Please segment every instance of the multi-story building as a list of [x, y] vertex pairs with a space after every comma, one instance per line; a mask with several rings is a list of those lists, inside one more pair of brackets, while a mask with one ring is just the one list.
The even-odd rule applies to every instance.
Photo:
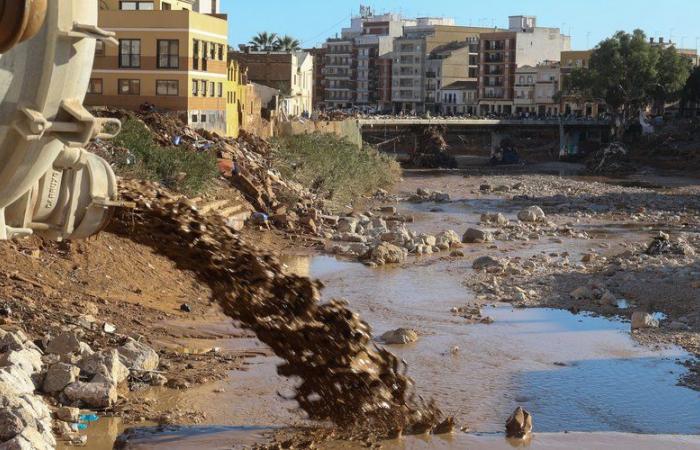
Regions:
[[[574, 70], [588, 69], [590, 66], [590, 60], [593, 50], [584, 50], [582, 51], [565, 51], [561, 53], [560, 60], [560, 90], [566, 94], [568, 78]], [[569, 95], [563, 94], [560, 103], [560, 110], [561, 114], [588, 117], [597, 117], [604, 107], [601, 101], [592, 101], [589, 99], [584, 99]]]
[[514, 110], [515, 84], [515, 73], [517, 68], [528, 65], [534, 67], [545, 61], [558, 61], [562, 51], [570, 51], [571, 43], [570, 37], [562, 34], [558, 28], [545, 28], [536, 26], [536, 18], [532, 16], [510, 16], [509, 21], [509, 31], [486, 32], [481, 35], [480, 50], [479, 89], [479, 108], [481, 114], [495, 113], [504, 114], [512, 114]]
[[226, 57], [228, 30], [226, 16], [196, 13], [194, 0], [175, 0], [135, 1], [101, 0], [99, 15], [99, 26], [115, 33], [119, 43], [117, 47], [98, 43], [86, 104], [96, 106], [112, 106], [135, 110], [145, 103], [153, 104], [158, 109], [176, 112], [191, 126], [225, 134], [227, 130], [227, 97], [225, 89], [228, 68]]
[[535, 111], [538, 116], [555, 116], [559, 115], [560, 109], [560, 105], [556, 98], [560, 90], [560, 63], [548, 61], [540, 64], [536, 67], [535, 94]]
[[516, 69], [515, 74], [515, 82], [513, 103], [514, 105], [514, 112], [519, 115], [528, 115], [535, 112], [536, 108], [535, 101], [535, 90], [537, 75], [537, 68], [529, 65], [525, 65]]
[[387, 70], [390, 65], [394, 39], [402, 34], [404, 26], [413, 25], [415, 21], [407, 20], [396, 14], [375, 15], [369, 7], [362, 7], [360, 15], [352, 18], [350, 27], [342, 29], [341, 36], [327, 40], [324, 46], [326, 53], [324, 74], [325, 80], [325, 106], [331, 108], [344, 108], [353, 107], [382, 109], [389, 106], [390, 100], [386, 94], [386, 89], [392, 80]]
[[326, 53], [326, 48], [312, 48], [312, 49], [305, 50], [312, 55], [314, 60], [313, 89], [312, 96], [313, 100], [312, 109], [317, 110], [322, 109], [325, 101], [325, 77], [324, 72]]
[[441, 104], [443, 97], [440, 93], [442, 88], [460, 82], [477, 81], [478, 61], [478, 37], [472, 37], [467, 40], [453, 42], [437, 47], [431, 52], [426, 61], [425, 84], [424, 88], [425, 94], [425, 110], [438, 113], [442, 110]]
[[[435, 97], [428, 97], [426, 86], [437, 88], [437, 84], [426, 82], [427, 75], [433, 73], [428, 64], [431, 53], [438, 47], [455, 42], [462, 42], [473, 43], [477, 42], [481, 33], [491, 31], [493, 29], [454, 26], [454, 20], [443, 18], [419, 18], [415, 26], [404, 27], [403, 36], [394, 40], [394, 46], [392, 70], [393, 83], [392, 98], [395, 112], [422, 113], [426, 111], [426, 102], [435, 102]], [[477, 66], [475, 58], [466, 57], [463, 68], [467, 70], [468, 77], [470, 66], [473, 73]], [[467, 56], [475, 56], [472, 52], [473, 48], [468, 47]]]
[[466, 80], [464, 81], [458, 81], [442, 87], [439, 92], [440, 102], [440, 110], [441, 114], [454, 115], [475, 114], [478, 102], [477, 95], [477, 80]]
[[303, 51], [295, 52], [259, 52], [248, 50], [241, 52], [229, 52], [229, 58], [237, 60], [247, 71], [249, 81], [274, 89], [279, 91], [279, 99], [276, 112], [285, 117], [297, 117], [313, 112], [313, 89], [314, 59], [311, 53]]

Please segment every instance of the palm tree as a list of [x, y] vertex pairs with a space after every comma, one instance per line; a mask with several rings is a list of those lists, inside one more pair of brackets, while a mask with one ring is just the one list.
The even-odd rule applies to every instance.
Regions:
[[298, 51], [301, 49], [301, 45], [299, 41], [291, 36], [285, 35], [281, 37], [278, 36], [275, 41], [274, 49], [278, 51], [291, 52]]
[[276, 33], [260, 32], [250, 40], [249, 44], [254, 50], [259, 51], [270, 51], [274, 50], [278, 37]]

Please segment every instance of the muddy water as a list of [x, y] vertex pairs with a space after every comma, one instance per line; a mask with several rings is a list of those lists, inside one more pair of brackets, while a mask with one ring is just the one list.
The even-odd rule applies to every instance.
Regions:
[[[629, 323], [547, 309], [514, 310], [508, 305], [493, 305], [482, 312], [496, 320], [492, 325], [470, 325], [450, 313], [451, 308], [469, 303], [472, 298], [461, 282], [470, 275], [470, 263], [474, 256], [501, 252], [513, 256], [567, 250], [574, 260], [598, 241], [565, 240], [563, 245], [547, 239], [525, 243], [499, 243], [497, 251], [478, 246], [466, 249], [467, 259], [451, 260], [435, 257], [414, 260], [403, 268], [372, 269], [327, 257], [289, 256], [284, 259], [289, 271], [321, 279], [325, 283], [324, 299], [343, 298], [371, 324], [376, 335], [401, 326], [416, 328], [422, 336], [418, 344], [390, 349], [406, 360], [420, 395], [435, 398], [442, 408], [478, 434], [459, 434], [451, 438], [413, 439], [388, 444], [388, 448], [511, 448], [500, 435], [505, 417], [519, 404], [533, 412], [537, 433], [532, 448], [700, 448], [700, 438], [659, 435], [700, 435], [700, 393], [675, 385], [685, 369], [677, 363], [689, 357], [678, 348], [654, 349], [639, 346], [629, 337]], [[165, 408], [186, 407], [207, 412], [203, 426], [143, 434], [133, 441], [133, 448], [230, 448], [232, 443], [261, 439], [261, 430], [252, 427], [276, 427], [304, 421], [292, 402], [283, 400], [277, 393], [290, 393], [294, 384], [275, 375], [276, 360], [254, 339], [232, 337], [213, 342], [189, 342], [188, 347], [217, 345], [228, 351], [251, 350], [263, 354], [251, 361], [248, 372], [233, 372], [231, 380], [182, 392], [158, 391], [150, 392]], [[467, 200], [444, 205], [421, 204], [401, 208], [417, 217], [413, 229], [434, 233], [451, 227], [459, 232], [477, 223], [480, 212], [500, 211], [513, 218], [516, 212], [498, 199], [481, 201]], [[621, 237], [646, 236], [647, 231], [621, 229], [614, 233]], [[224, 319], [215, 329], [234, 328]], [[108, 448], [90, 441], [88, 448]], [[642, 436], [620, 433], [644, 433], [656, 436]], [[349, 448], [344, 443], [329, 448]]]

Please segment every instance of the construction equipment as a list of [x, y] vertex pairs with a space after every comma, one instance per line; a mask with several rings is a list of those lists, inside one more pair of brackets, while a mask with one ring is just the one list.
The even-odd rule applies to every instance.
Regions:
[[36, 234], [54, 240], [86, 238], [100, 231], [108, 222], [112, 208], [117, 205], [117, 180], [109, 164], [101, 158], [86, 151], [85, 146], [94, 138], [109, 139], [120, 130], [121, 124], [117, 119], [99, 119], [92, 116], [82, 105], [88, 87], [97, 39], [117, 43], [112, 34], [97, 27], [98, 2], [82, 0], [0, 0], [0, 240]]

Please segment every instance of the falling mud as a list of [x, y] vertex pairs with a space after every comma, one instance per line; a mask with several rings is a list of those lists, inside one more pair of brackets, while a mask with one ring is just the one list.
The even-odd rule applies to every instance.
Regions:
[[252, 331], [284, 361], [277, 370], [280, 375], [300, 380], [293, 397], [312, 420], [333, 422], [352, 435], [388, 437], [406, 433], [438, 432], [451, 430], [452, 419], [444, 419], [441, 412], [435, 405], [416, 398], [411, 392], [411, 380], [406, 376], [399, 359], [384, 349], [372, 344], [370, 327], [340, 301], [320, 303], [321, 284], [304, 277], [286, 274], [276, 258], [256, 252], [229, 229], [222, 218], [202, 216], [188, 200], [172, 195], [152, 183], [122, 182], [121, 197], [136, 204], [136, 209], [120, 211], [109, 231], [131, 238], [172, 259], [181, 269], [191, 271], [212, 290], [214, 297], [227, 315]]

